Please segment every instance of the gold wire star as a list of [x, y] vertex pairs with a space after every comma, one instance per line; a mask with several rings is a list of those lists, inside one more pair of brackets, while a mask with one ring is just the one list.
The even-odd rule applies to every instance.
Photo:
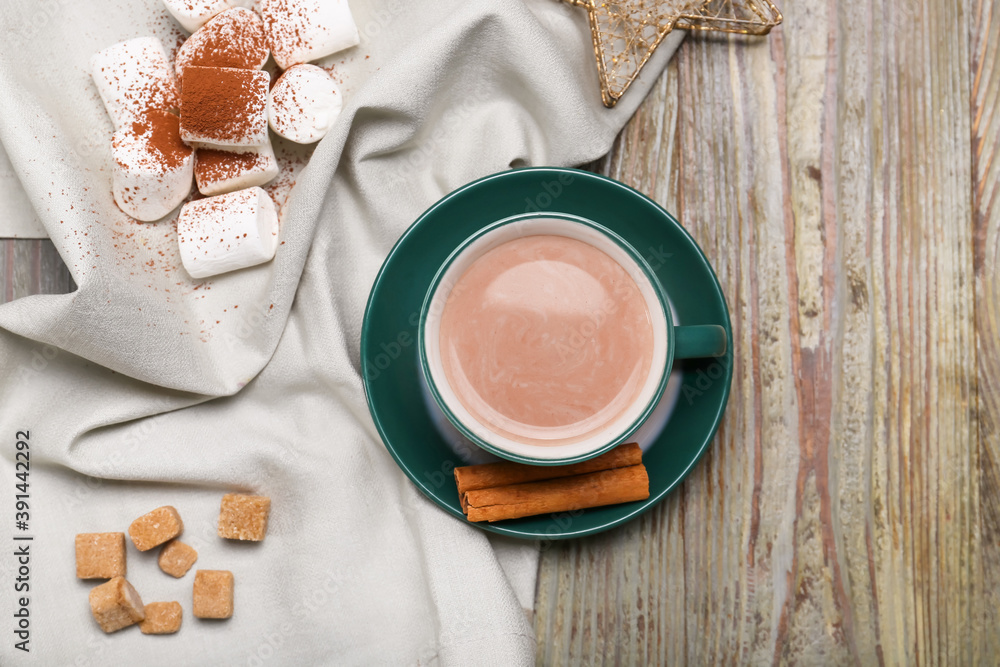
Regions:
[[665, 36], [675, 28], [694, 30], [707, 30], [763, 36], [782, 21], [782, 15], [770, 0], [622, 0], [618, 1], [586, 0], [562, 0], [570, 4], [584, 7], [588, 11], [594, 47], [601, 83], [602, 98], [606, 107], [613, 107], [636, 78], [643, 67]]

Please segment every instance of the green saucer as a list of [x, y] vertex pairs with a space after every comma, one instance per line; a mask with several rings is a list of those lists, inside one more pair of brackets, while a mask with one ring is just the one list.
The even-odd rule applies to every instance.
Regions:
[[[560, 212], [584, 217], [610, 228], [643, 254], [668, 294], [681, 324], [721, 324], [732, 342], [731, 325], [725, 298], [714, 272], [697, 244], [673, 217], [653, 201], [629, 187], [596, 174], [565, 168], [525, 168], [492, 175], [459, 188], [428, 209], [396, 243], [375, 280], [365, 313], [361, 339], [361, 363], [369, 409], [385, 445], [397, 463], [422, 492], [448, 512], [465, 522], [452, 473], [454, 467], [468, 463], [442, 438], [425, 403], [417, 344], [419, 317], [425, 294], [439, 267], [459, 244], [484, 226], [512, 215], [536, 211]], [[725, 410], [733, 371], [733, 344], [724, 357], [676, 362], [683, 375], [680, 398], [664, 429], [643, 457], [650, 481], [650, 496], [646, 501], [493, 523], [471, 524], [496, 533], [528, 539], [562, 539], [601, 532], [638, 516], [656, 504], [688, 474], [712, 441]]]

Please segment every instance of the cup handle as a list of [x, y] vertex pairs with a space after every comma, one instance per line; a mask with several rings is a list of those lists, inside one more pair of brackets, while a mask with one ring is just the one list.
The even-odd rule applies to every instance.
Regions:
[[693, 326], [678, 326], [674, 328], [675, 340], [674, 359], [684, 359], [714, 357], [720, 357], [726, 354], [728, 343], [726, 331], [721, 325], [695, 325]]

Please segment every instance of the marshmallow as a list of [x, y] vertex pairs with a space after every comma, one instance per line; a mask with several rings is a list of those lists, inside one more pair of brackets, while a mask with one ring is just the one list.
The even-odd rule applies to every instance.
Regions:
[[191, 192], [194, 167], [194, 153], [180, 140], [177, 117], [167, 112], [151, 111], [144, 120], [133, 122], [115, 132], [112, 139], [113, 177], [113, 196], [120, 209], [135, 219], [148, 222], [160, 219], [182, 203]]
[[175, 62], [175, 67], [178, 78], [182, 78], [184, 68], [188, 66], [225, 67], [258, 70], [262, 68], [268, 59], [269, 52], [262, 21], [255, 12], [244, 8], [234, 8], [223, 12], [211, 20], [187, 39], [178, 51]]
[[270, 92], [268, 111], [270, 127], [279, 135], [301, 144], [311, 144], [323, 138], [340, 114], [342, 107], [342, 98], [338, 86], [326, 71], [313, 65], [296, 65], [285, 72], [278, 80]]
[[271, 260], [278, 246], [278, 218], [273, 202], [265, 191], [257, 186], [228, 194], [189, 202], [181, 209], [177, 229], [181, 259], [186, 270], [194, 278], [203, 278], [253, 266]]
[[91, 60], [91, 69], [94, 82], [116, 129], [136, 120], [141, 120], [149, 109], [162, 110], [175, 109], [180, 105], [174, 73], [161, 42], [154, 37], [141, 37], [116, 44], [95, 54]]
[[258, 5], [268, 36], [269, 44], [277, 64], [283, 69], [288, 69], [293, 65], [310, 62], [360, 43], [359, 33], [346, 0], [261, 0]]
[[180, 132], [184, 141], [200, 148], [228, 149], [263, 146], [269, 142], [267, 108], [270, 76], [266, 71], [189, 66], [184, 69], [182, 85]]
[[199, 29], [215, 16], [228, 9], [235, 7], [242, 7], [249, 8], [254, 4], [252, 0], [163, 0], [165, 6], [169, 13], [189, 32], [193, 33]]
[[250, 187], [264, 185], [278, 176], [279, 168], [273, 149], [269, 141], [265, 146], [255, 149], [248, 149], [244, 152], [236, 152], [207, 149], [200, 149], [196, 152], [195, 171], [196, 183], [201, 194], [208, 196], [223, 194]]

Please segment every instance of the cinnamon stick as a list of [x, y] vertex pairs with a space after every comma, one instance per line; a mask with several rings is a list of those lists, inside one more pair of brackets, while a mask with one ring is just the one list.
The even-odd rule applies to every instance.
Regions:
[[494, 521], [582, 509], [641, 500], [649, 498], [649, 482], [645, 467], [641, 464], [611, 469], [548, 480], [467, 491], [464, 495], [468, 520], [473, 522]]
[[571, 476], [636, 465], [642, 462], [642, 450], [637, 443], [627, 443], [597, 457], [579, 463], [557, 466], [534, 466], [509, 461], [454, 468], [454, 475], [463, 512], [467, 510], [465, 500], [467, 492], [480, 489], [499, 487]]

